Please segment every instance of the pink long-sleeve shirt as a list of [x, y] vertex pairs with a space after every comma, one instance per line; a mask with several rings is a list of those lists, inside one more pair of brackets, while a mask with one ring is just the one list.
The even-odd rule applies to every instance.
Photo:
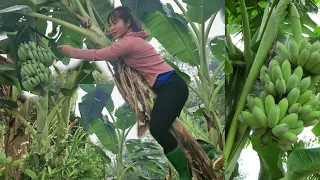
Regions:
[[83, 59], [96, 61], [103, 60], [110, 60], [119, 57], [123, 57], [124, 61], [128, 66], [137, 70], [140, 74], [146, 81], [152, 87], [156, 79], [159, 74], [167, 72], [173, 70], [173, 68], [167, 64], [155, 49], [154, 49], [152, 45], [148, 43], [145, 39], [149, 36], [146, 31], [134, 32], [130, 30], [128, 33], [111, 45], [107, 47], [100, 49], [94, 49], [86, 50], [78, 49], [74, 48], [70, 54], [70, 57], [79, 59]]

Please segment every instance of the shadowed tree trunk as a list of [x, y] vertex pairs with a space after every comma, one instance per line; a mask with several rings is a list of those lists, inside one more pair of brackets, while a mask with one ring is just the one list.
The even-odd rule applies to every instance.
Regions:
[[[2, 113], [2, 118], [5, 122], [5, 128], [4, 147], [6, 155], [12, 157], [12, 163], [16, 160], [21, 158], [29, 149], [30, 140], [28, 130], [25, 126], [21, 123], [19, 118], [12, 115], [9, 109], [4, 108], [6, 113]], [[11, 86], [6, 86], [2, 85], [0, 88], [0, 99], [10, 100], [13, 101], [17, 101], [18, 97], [18, 93], [15, 87]], [[10, 166], [11, 163], [7, 165], [8, 172], [6, 171], [5, 179], [13, 178], [17, 180], [23, 180], [23, 174], [18, 166], [14, 167]], [[28, 108], [29, 100], [22, 103], [19, 100], [18, 108], [22, 117], [27, 118], [28, 114]], [[14, 64], [9, 58], [2, 58], [2, 63], [7, 63]]]

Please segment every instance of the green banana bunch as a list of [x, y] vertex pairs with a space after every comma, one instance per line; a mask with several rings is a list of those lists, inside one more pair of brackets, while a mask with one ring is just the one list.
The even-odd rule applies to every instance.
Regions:
[[305, 70], [309, 72], [314, 75], [320, 74], [320, 42], [318, 41], [315, 42], [311, 44], [307, 38], [303, 38], [298, 44], [294, 39], [295, 38], [291, 38], [288, 42], [288, 46], [287, 47], [278, 41], [276, 45], [276, 50], [277, 56], [279, 56], [284, 60], [288, 59], [291, 63], [292, 64], [296, 66], [300, 66]]
[[53, 63], [55, 59], [51, 51], [36, 45], [36, 43], [32, 41], [30, 41], [26, 43], [21, 43], [18, 49], [18, 55], [20, 59], [24, 62], [28, 61], [29, 60], [34, 60], [43, 63], [46, 67], [50, 67]]
[[50, 69], [47, 67], [46, 67], [40, 62], [33, 60], [27, 60], [29, 61], [23, 62], [21, 69], [22, 82], [22, 86], [28, 91], [29, 91], [41, 86], [45, 86], [51, 84], [52, 79], [52, 75]]
[[286, 150], [291, 150], [298, 138], [297, 136], [302, 133], [305, 127], [316, 125], [320, 120], [320, 99], [314, 96], [313, 92], [315, 83], [316, 75], [320, 74], [320, 40], [311, 44], [307, 38], [303, 38], [297, 43], [294, 38], [290, 38], [286, 46], [278, 41], [276, 45], [276, 56], [267, 64], [262, 66], [260, 70], [260, 80], [263, 90], [258, 97], [250, 93], [247, 97], [246, 109], [240, 113], [238, 118], [240, 122], [245, 124], [252, 129], [252, 136], [261, 138], [261, 145], [268, 145], [271, 139], [275, 140], [279, 148]]

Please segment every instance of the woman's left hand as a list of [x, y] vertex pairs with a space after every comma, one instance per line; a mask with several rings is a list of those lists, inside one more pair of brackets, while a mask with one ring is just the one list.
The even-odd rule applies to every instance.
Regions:
[[73, 47], [69, 45], [59, 45], [61, 46], [56, 46], [65, 54], [70, 55], [73, 50]]

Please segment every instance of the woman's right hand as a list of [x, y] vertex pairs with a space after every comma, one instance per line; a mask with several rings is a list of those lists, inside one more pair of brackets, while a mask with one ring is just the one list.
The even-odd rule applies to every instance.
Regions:
[[69, 56], [70, 56], [70, 55], [74, 48], [72, 46], [68, 45], [59, 45], [61, 46], [57, 46], [63, 53]]
[[112, 39], [112, 35], [110, 31], [110, 29], [107, 25], [104, 31], [105, 36], [106, 35], [108, 39]]

